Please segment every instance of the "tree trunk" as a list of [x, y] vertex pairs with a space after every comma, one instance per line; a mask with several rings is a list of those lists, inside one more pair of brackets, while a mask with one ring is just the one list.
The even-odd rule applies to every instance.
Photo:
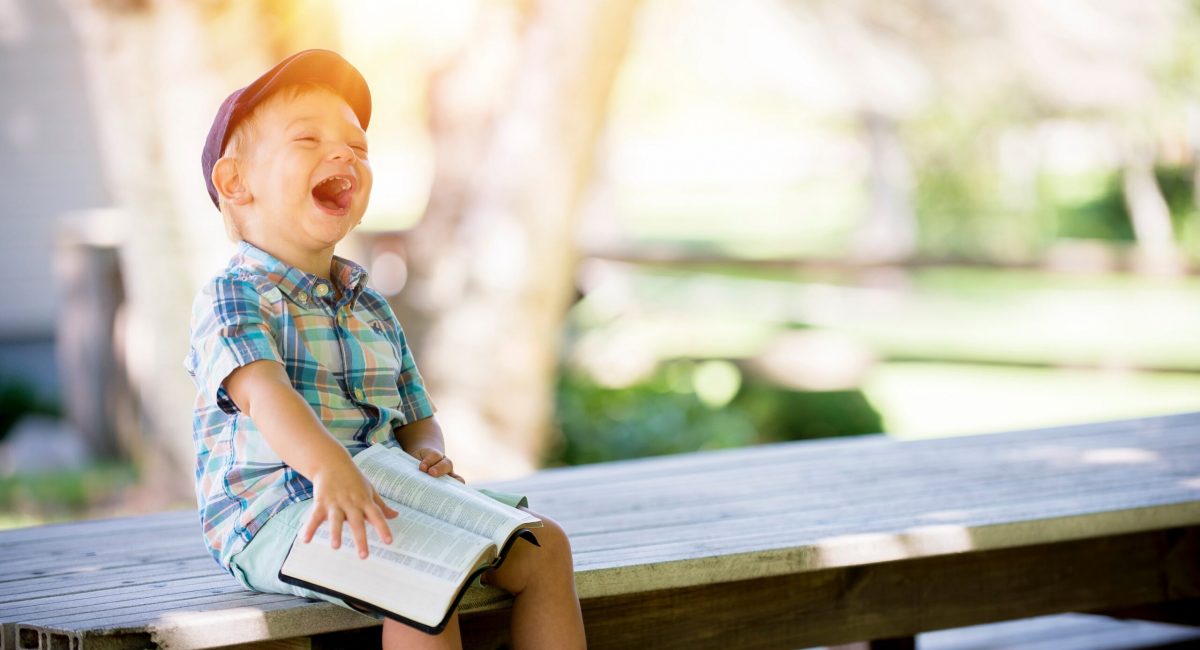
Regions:
[[861, 117], [870, 152], [870, 175], [869, 208], [856, 234], [853, 250], [854, 260], [861, 262], [901, 262], [914, 257], [917, 247], [917, 221], [912, 199], [913, 173], [907, 155], [896, 131], [896, 125], [893, 119], [872, 111], [866, 111]]
[[[410, 279], [396, 304], [447, 434], [448, 452], [467, 479], [496, 478], [524, 473], [537, 466], [547, 441], [563, 317], [572, 299], [577, 250], [575, 239], [578, 205], [587, 183], [614, 81], [630, 36], [637, 0], [562, 2], [545, 1], [525, 13], [494, 7], [482, 18], [480, 34], [504, 20], [521, 34], [517, 46], [493, 33], [435, 80], [431, 112], [439, 165], [425, 219], [405, 237]], [[462, 95], [482, 67], [489, 66], [496, 93]]]
[[125, 284], [125, 364], [141, 410], [138, 462], [145, 487], [136, 506], [147, 509], [193, 500], [194, 449], [190, 427], [195, 388], [181, 365], [187, 352], [191, 301], [199, 284], [224, 263], [231, 251], [221, 220], [205, 191], [199, 163], [202, 140], [220, 103], [229, 92], [245, 84], [295, 48], [292, 39], [301, 33], [307, 46], [317, 37], [297, 25], [316, 25], [327, 34], [333, 25], [326, 10], [314, 19], [303, 11], [321, 11], [321, 3], [305, 3], [302, 10], [266, 2], [193, 3], [180, 0], [70, 0], [71, 17], [80, 36], [107, 180], [124, 222], [120, 225], [121, 267]]
[[1168, 206], [1154, 175], [1153, 156], [1147, 152], [1135, 151], [1127, 156], [1123, 176], [1123, 187], [1126, 206], [1129, 213], [1137, 243], [1134, 264], [1135, 268], [1145, 273], [1161, 275], [1176, 275], [1184, 272], [1184, 258], [1175, 241], [1173, 226]]

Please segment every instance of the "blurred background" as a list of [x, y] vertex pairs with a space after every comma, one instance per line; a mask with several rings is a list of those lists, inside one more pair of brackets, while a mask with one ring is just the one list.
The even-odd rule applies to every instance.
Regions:
[[338, 251], [368, 267], [373, 285], [393, 301], [434, 399], [459, 471], [471, 481], [514, 477], [542, 467], [798, 439], [878, 433], [908, 440], [1200, 410], [1200, 3], [1181, 0], [978, 0], [974, 2], [834, 0], [442, 0], [0, 0], [0, 272], [6, 280], [0, 320], [0, 527], [194, 505], [191, 415], [194, 388], [183, 368], [191, 296], [233, 253], [204, 189], [198, 157], [220, 100], [295, 50], [320, 46], [340, 51], [367, 76], [375, 102], [369, 131], [375, 183], [367, 218]]

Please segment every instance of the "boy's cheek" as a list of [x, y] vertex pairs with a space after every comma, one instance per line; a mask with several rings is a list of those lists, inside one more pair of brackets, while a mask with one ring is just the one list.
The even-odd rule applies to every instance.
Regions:
[[231, 215], [231, 219], [236, 227], [243, 237], [252, 232], [259, 226], [259, 219], [244, 211], [234, 211]]

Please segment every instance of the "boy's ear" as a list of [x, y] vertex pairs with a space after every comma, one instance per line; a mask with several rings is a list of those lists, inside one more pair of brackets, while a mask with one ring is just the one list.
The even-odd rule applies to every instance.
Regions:
[[244, 182], [240, 168], [240, 162], [236, 157], [224, 156], [216, 161], [212, 171], [212, 182], [218, 193], [224, 201], [237, 205], [243, 205], [249, 202], [251, 198], [251, 194]]

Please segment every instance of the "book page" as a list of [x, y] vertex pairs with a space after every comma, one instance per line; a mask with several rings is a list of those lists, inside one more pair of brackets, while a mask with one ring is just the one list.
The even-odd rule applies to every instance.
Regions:
[[540, 525], [540, 521], [527, 513], [500, 503], [488, 497], [448, 476], [433, 477], [419, 470], [419, 461], [399, 448], [376, 444], [354, 456], [354, 461], [381, 495], [458, 527], [488, 538], [500, 548], [515, 529], [527, 525]]
[[384, 544], [372, 525], [367, 527], [368, 559], [360, 559], [348, 525], [343, 525], [341, 549], [332, 549], [329, 521], [322, 523], [308, 544], [297, 539], [280, 571], [285, 575], [327, 587], [337, 592], [363, 600], [431, 626], [436, 625], [444, 616], [466, 576], [496, 555], [491, 541], [388, 499], [388, 505], [401, 512], [397, 517], [387, 520], [393, 539], [392, 544]]

